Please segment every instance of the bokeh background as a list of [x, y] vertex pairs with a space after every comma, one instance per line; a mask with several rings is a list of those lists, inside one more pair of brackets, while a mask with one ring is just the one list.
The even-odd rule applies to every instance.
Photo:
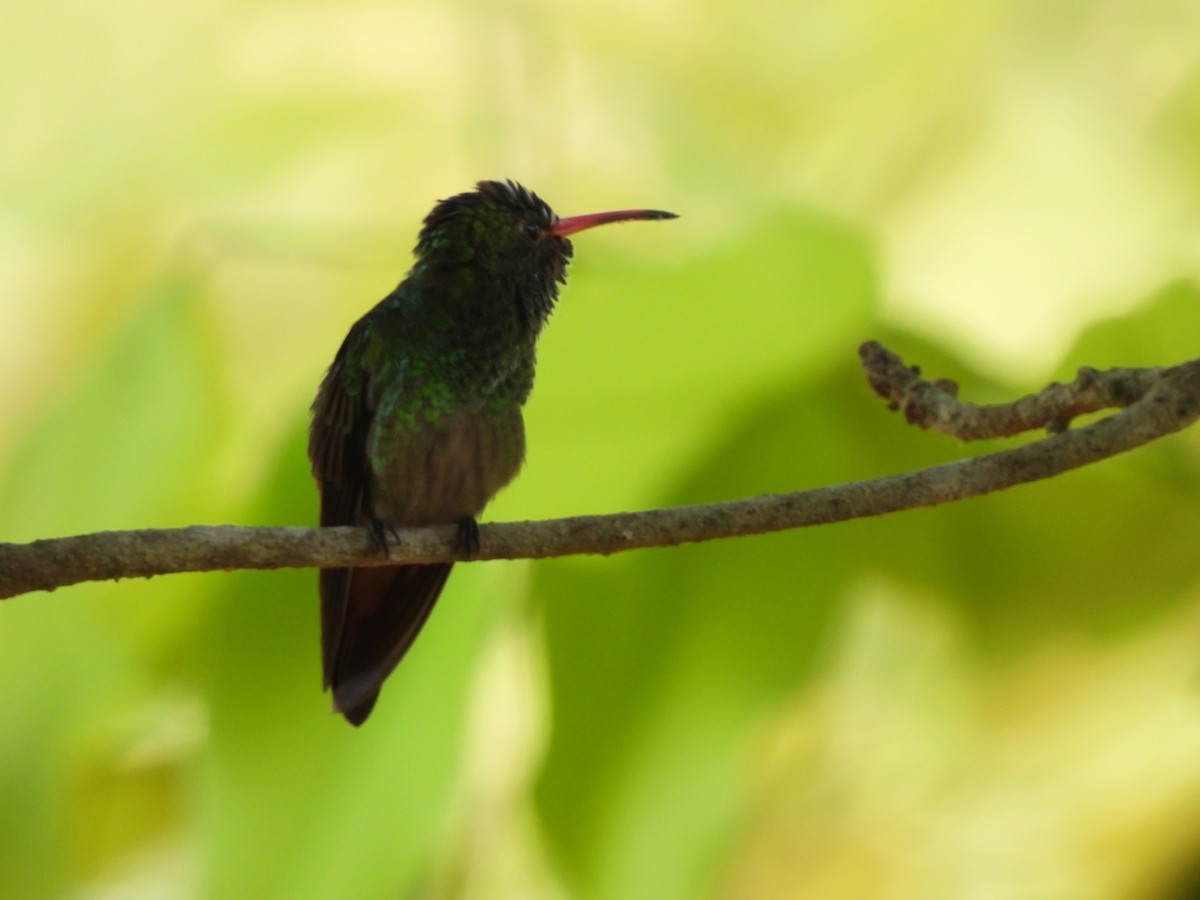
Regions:
[[[881, 0], [518, 2], [294, 2], [6, 0], [0, 25], [0, 538], [17, 541], [107, 529], [211, 523], [308, 524], [316, 517], [304, 446], [308, 402], [347, 328], [404, 274], [420, 220], [434, 202], [487, 176], [521, 179], [564, 214], [641, 204], [678, 211], [679, 221], [606, 229], [578, 237], [571, 283], [543, 340], [525, 473], [488, 510], [493, 521], [645, 508], [842, 483], [989, 451], [909, 429], [868, 393], [856, 368], [857, 343], [877, 337], [979, 401], [1002, 401], [1088, 366], [1170, 364], [1196, 355], [1200, 321], [1200, 6], [1192, 0]], [[75, 587], [0, 604], [0, 897], [897, 898], [1149, 898], [1194, 896], [1200, 869], [1200, 437], [1186, 433], [1123, 458], [999, 496], [836, 527], [616, 557], [459, 566], [424, 634], [358, 732], [331, 714], [320, 684], [314, 572], [215, 573]]]

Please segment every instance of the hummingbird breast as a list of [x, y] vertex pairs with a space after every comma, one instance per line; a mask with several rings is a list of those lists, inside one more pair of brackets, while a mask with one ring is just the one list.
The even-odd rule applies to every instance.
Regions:
[[525, 458], [524, 428], [519, 405], [504, 411], [466, 410], [448, 414], [413, 431], [396, 430], [393, 423], [376, 418], [368, 442], [372, 470], [371, 507], [374, 515], [392, 524], [434, 524], [454, 522], [466, 516], [477, 517], [490, 499], [516, 476]]

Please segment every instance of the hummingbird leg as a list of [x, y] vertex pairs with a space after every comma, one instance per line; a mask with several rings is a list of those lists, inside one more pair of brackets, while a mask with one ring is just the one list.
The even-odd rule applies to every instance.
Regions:
[[459, 549], [470, 559], [478, 555], [480, 547], [479, 527], [475, 517], [465, 516], [458, 520], [458, 541]]
[[399, 536], [394, 526], [390, 523], [378, 517], [371, 515], [368, 524], [372, 540], [382, 555], [386, 557], [388, 553], [388, 539], [389, 533], [393, 541], [399, 542]]

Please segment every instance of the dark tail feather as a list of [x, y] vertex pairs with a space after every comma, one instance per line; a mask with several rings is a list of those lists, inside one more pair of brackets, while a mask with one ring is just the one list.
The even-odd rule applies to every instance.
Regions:
[[[360, 725], [370, 714], [383, 682], [399, 663], [419, 633], [444, 586], [452, 564], [372, 567], [349, 570], [323, 570], [331, 583], [322, 585], [322, 611], [326, 682], [333, 691], [335, 709], [354, 725]], [[349, 579], [341, 592], [336, 589], [343, 576]]]

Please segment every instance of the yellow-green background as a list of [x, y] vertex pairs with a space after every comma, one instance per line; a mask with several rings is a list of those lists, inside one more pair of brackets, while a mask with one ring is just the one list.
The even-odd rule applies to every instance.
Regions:
[[[980, 402], [1009, 399], [1083, 365], [1162, 364], [1196, 356], [1200, 338], [1200, 6], [1191, 0], [862, 0], [522, 2], [7, 2], [0, 6], [0, 540], [24, 540], [105, 529], [209, 523], [307, 524], [316, 514], [303, 446], [309, 399], [346, 329], [406, 270], [418, 223], [433, 202], [487, 176], [520, 178], [564, 214], [641, 204], [674, 210], [683, 218], [580, 235], [570, 284], [542, 342], [538, 386], [528, 407], [529, 464], [486, 518], [535, 518], [731, 498], [899, 472], [985, 450], [909, 429], [867, 392], [856, 369], [856, 344], [879, 337]], [[314, 573], [209, 574], [77, 587], [0, 603], [0, 897], [1105, 898], [1182, 896], [1200, 877], [1200, 442], [1188, 434], [1055, 481], [949, 507], [809, 531], [602, 559], [460, 565], [424, 634], [360, 731], [331, 715], [320, 685]]]

